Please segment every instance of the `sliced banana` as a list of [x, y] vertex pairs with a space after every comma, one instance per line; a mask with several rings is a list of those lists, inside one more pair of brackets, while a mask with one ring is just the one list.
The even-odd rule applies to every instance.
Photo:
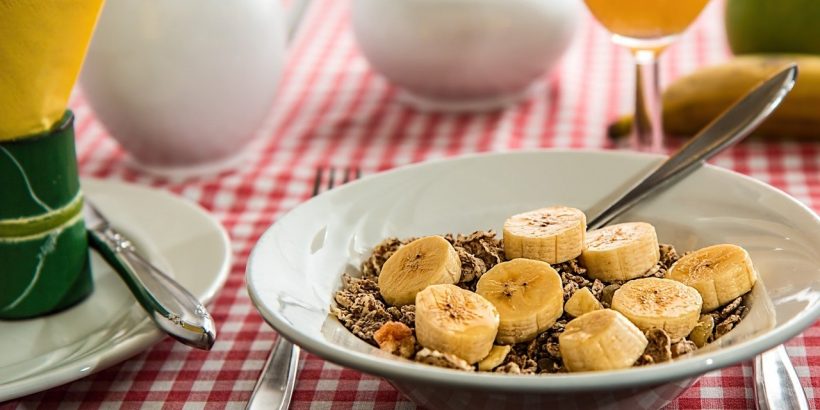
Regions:
[[384, 264], [378, 279], [378, 286], [382, 296], [388, 304], [396, 306], [411, 304], [415, 302], [417, 293], [430, 285], [437, 284], [453, 284], [459, 282], [461, 275], [461, 262], [457, 252], [449, 242], [440, 236], [430, 236], [417, 239], [399, 248]]
[[584, 240], [586, 229], [586, 217], [583, 212], [575, 208], [560, 206], [554, 206], [535, 210], [515, 215], [505, 221], [503, 229], [503, 238], [505, 254], [508, 259], [523, 258], [538, 260], [552, 264], [559, 263], [578, 257], [584, 248]]
[[587, 313], [569, 322], [566, 326], [564, 332], [559, 335], [559, 349], [565, 366], [572, 372], [621, 369], [631, 367], [642, 354], [648, 343], [647, 339], [641, 331], [623, 315], [611, 309], [602, 309]]
[[450, 284], [439, 284], [429, 286], [417, 294], [415, 312], [416, 338], [420, 345], [426, 348], [457, 356], [472, 364], [486, 357], [491, 351], [499, 327], [499, 314], [493, 304], [477, 294]]
[[698, 250], [681, 257], [668, 271], [664, 277], [683, 283], [696, 289], [700, 294], [703, 300], [703, 312], [710, 312], [725, 304], [750, 291], [757, 280], [757, 275], [748, 252], [739, 246], [730, 244], [712, 245]]
[[598, 301], [587, 287], [583, 287], [573, 293], [573, 294], [566, 303], [563, 310], [572, 317], [579, 317], [585, 313], [595, 310], [603, 309], [602, 304]]
[[652, 225], [642, 222], [632, 222], [613, 225], [588, 232], [586, 238], [586, 248], [581, 255], [580, 260], [587, 269], [589, 277], [608, 282], [629, 280], [642, 276], [658, 262], [660, 256], [656, 231]]
[[563, 312], [563, 290], [560, 275], [546, 262], [520, 258], [498, 264], [482, 275], [476, 286], [476, 292], [494, 305], [500, 314], [497, 342], [503, 344], [512, 344], [531, 340], [554, 324]]
[[613, 297], [611, 307], [622, 314], [644, 332], [652, 328], [664, 329], [672, 340], [686, 337], [697, 324], [699, 319], [702, 305], [702, 299], [699, 293], [693, 288], [672, 280], [656, 278], [643, 278], [630, 281], [621, 286], [615, 293]]
[[489, 354], [485, 358], [478, 362], [478, 370], [483, 371], [490, 371], [502, 364], [511, 350], [513, 348], [509, 345], [494, 345], [491, 350]]
[[707, 315], [701, 315], [699, 321], [695, 327], [690, 333], [688, 337], [698, 348], [701, 348], [711, 341], [713, 337], [715, 324], [713, 315], [705, 314]]

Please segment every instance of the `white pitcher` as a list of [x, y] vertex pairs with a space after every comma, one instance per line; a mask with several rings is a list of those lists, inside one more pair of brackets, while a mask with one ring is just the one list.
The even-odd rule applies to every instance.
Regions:
[[166, 174], [211, 172], [229, 167], [241, 160], [243, 149], [255, 135], [271, 108], [286, 56], [286, 18], [279, 0], [115, 0], [106, 3], [89, 50], [80, 82], [83, 90], [97, 116], [112, 135], [142, 168]]

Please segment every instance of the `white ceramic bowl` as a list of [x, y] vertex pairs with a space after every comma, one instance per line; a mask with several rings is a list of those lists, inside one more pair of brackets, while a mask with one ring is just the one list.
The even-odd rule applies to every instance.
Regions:
[[389, 236], [401, 237], [494, 228], [498, 232], [507, 215], [551, 204], [564, 204], [588, 210], [601, 199], [623, 188], [662, 159], [658, 156], [620, 152], [540, 151], [481, 155], [426, 163], [372, 176], [327, 192], [297, 207], [266, 231], [255, 247], [246, 268], [249, 293], [262, 315], [278, 332], [305, 349], [330, 361], [383, 377], [416, 402], [430, 408], [517, 408], [551, 405], [573, 408], [611, 406], [615, 408], [659, 408], [679, 395], [702, 374], [745, 360], [793, 337], [813, 323], [820, 314], [820, 218], [808, 208], [778, 190], [740, 174], [710, 166], [702, 168], [668, 190], [644, 202], [620, 219], [648, 221], [657, 227], [659, 238], [683, 251], [721, 242], [737, 243], [749, 251], [762, 280], [755, 288], [748, 316], [737, 328], [697, 354], [674, 362], [626, 370], [558, 375], [524, 376], [460, 372], [410, 362], [380, 351], [353, 336], [328, 312], [343, 272], [353, 273], [375, 244]]
[[352, 11], [353, 30], [361, 49], [373, 68], [405, 90], [400, 97], [419, 108], [433, 110], [482, 110], [498, 108], [519, 98], [531, 83], [544, 74], [556, 63], [569, 44], [578, 23], [582, 5], [577, 0], [354, 0]]

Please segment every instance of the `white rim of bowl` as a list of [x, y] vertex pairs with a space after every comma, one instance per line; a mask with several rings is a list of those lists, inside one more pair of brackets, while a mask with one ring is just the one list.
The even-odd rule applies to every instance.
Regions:
[[[328, 342], [319, 342], [303, 335], [276, 312], [270, 310], [254, 287], [252, 277], [257, 252], [270, 233], [272, 224], [258, 240], [249, 257], [246, 271], [248, 292], [253, 303], [266, 322], [285, 338], [304, 349], [328, 361], [350, 368], [389, 379], [460, 388], [485, 389], [489, 387], [494, 391], [558, 393], [638, 387], [697, 377], [705, 373], [747, 360], [792, 338], [813, 324], [820, 316], [820, 303], [809, 311], [749, 340], [702, 355], [662, 364], [622, 370], [553, 375], [517, 375], [459, 371], [353, 351]], [[506, 152], [478, 153], [439, 159], [408, 165], [365, 177], [334, 189], [331, 193], [337, 193], [371, 179], [446, 162], [470, 161], [486, 157], [528, 155], [565, 154], [616, 156], [628, 158], [664, 159], [664, 155], [619, 151], [566, 149], [543, 149]], [[757, 185], [764, 190], [786, 198], [789, 202], [807, 213], [820, 225], [820, 217], [807, 206], [780, 190], [753, 178], [730, 170], [707, 164], [703, 168], [713, 172], [730, 174]], [[286, 218], [287, 213], [278, 219]]]

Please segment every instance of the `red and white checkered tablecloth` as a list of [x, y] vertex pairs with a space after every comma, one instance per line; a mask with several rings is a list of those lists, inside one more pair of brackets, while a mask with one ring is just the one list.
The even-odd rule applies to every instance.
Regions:
[[[607, 34], [587, 15], [560, 65], [537, 85], [528, 99], [502, 112], [474, 115], [420, 113], [396, 101], [396, 89], [368, 67], [351, 34], [348, 1], [316, 0], [295, 43], [278, 97], [263, 131], [259, 148], [237, 171], [213, 177], [173, 181], [153, 177], [128, 168], [123, 150], [108, 136], [78, 92], [71, 104], [77, 115], [77, 145], [81, 174], [159, 187], [193, 200], [212, 211], [230, 232], [235, 258], [229, 279], [210, 309], [219, 326], [219, 339], [211, 352], [194, 351], [168, 338], [133, 358], [87, 378], [4, 404], [1, 408], [114, 408], [243, 408], [276, 336], [256, 312], [247, 295], [243, 275], [248, 255], [256, 240], [278, 217], [309, 197], [317, 166], [358, 167], [366, 174], [424, 160], [473, 152], [511, 150], [541, 147], [608, 147], [604, 131], [610, 120], [632, 109], [633, 74], [629, 54], [610, 43]], [[750, 141], [715, 159], [717, 165], [743, 172], [783, 190], [820, 211], [820, 143]], [[411, 409], [415, 406], [382, 380], [305, 355], [292, 406], [296, 409]], [[663, 75], [667, 81], [701, 66], [727, 59], [728, 53], [723, 32], [721, 2], [713, 2], [693, 27], [663, 58]], [[708, 374], [667, 408], [753, 408], [751, 366], [747, 363]], [[820, 324], [789, 342], [787, 347], [811, 402], [820, 408]]]

